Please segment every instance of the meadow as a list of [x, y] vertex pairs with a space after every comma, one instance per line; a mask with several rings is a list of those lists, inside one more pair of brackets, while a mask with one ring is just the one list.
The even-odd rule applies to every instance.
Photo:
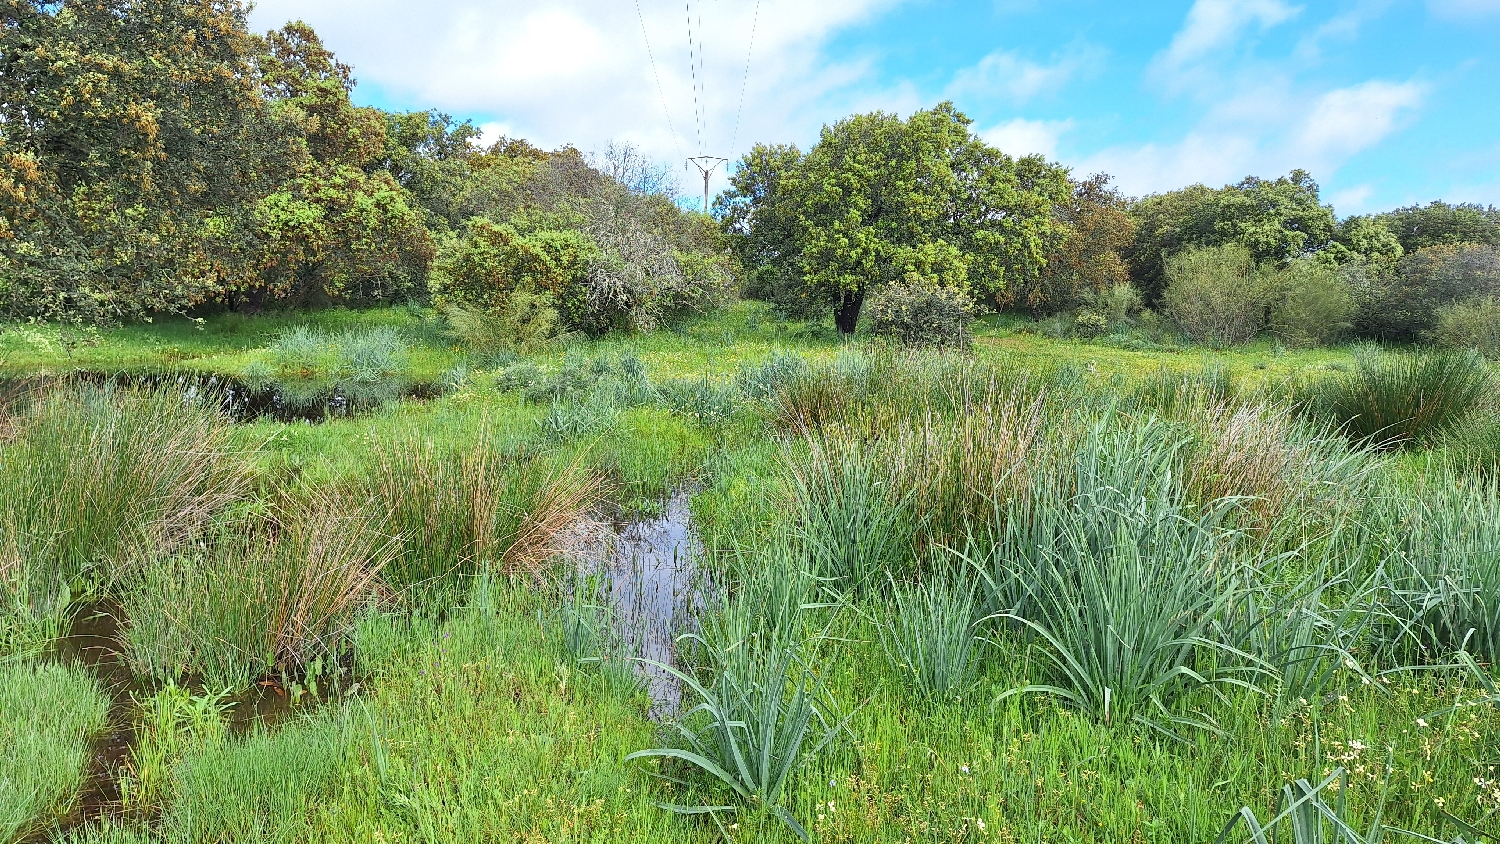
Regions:
[[[1300, 351], [1265, 341], [1224, 350], [1056, 339], [1011, 316], [981, 321], [970, 353], [901, 351], [741, 303], [673, 329], [567, 341], [532, 354], [464, 352], [428, 310], [410, 307], [164, 321], [80, 337], [13, 328], [0, 340], [0, 840], [89, 842], [518, 841], [1482, 841], [1500, 833], [1500, 485], [1493, 367], [1477, 355], [1366, 346]], [[607, 559], [635, 523], [688, 517], [693, 549], [664, 598], [674, 643], [667, 660], [641, 649], [642, 608], [618, 601], [658, 572]], [[232, 416], [208, 380], [271, 400]], [[604, 539], [603, 562], [580, 550], [582, 529]], [[664, 705], [648, 669], [681, 699]]]

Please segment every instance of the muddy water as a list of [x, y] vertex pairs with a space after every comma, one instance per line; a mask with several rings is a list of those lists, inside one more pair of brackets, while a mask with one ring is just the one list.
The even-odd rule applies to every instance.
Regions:
[[[677, 490], [664, 504], [661, 515], [598, 529], [579, 567], [586, 573], [600, 573], [607, 576], [614, 628], [626, 658], [677, 666], [676, 637], [696, 629], [698, 614], [714, 594], [711, 581], [698, 566], [703, 548], [694, 528], [689, 505], [691, 490]], [[678, 713], [682, 704], [681, 683], [658, 666], [635, 661], [634, 665], [652, 700], [651, 715], [659, 719]]]
[[[0, 409], [28, 393], [60, 385], [77, 384], [147, 387], [180, 391], [185, 400], [209, 402], [235, 422], [249, 422], [263, 419], [284, 422], [319, 422], [358, 413], [347, 397], [337, 392], [316, 396], [309, 400], [293, 400], [276, 386], [254, 386], [240, 379], [226, 375], [180, 372], [114, 374], [94, 371], [78, 371], [62, 375], [15, 378], [0, 378]], [[429, 384], [412, 384], [402, 392], [403, 398], [430, 399], [440, 394], [437, 386]]]
[[[121, 809], [119, 783], [121, 773], [130, 761], [137, 737], [138, 703], [153, 694], [152, 687], [131, 672], [120, 647], [119, 610], [103, 603], [87, 608], [76, 617], [67, 636], [56, 645], [55, 656], [61, 661], [80, 665], [97, 679], [112, 699], [107, 730], [95, 739], [82, 792], [73, 812], [59, 823], [64, 831], [117, 814]], [[225, 715], [231, 735], [272, 727], [303, 711], [337, 697], [339, 689], [328, 689], [320, 699], [296, 699], [278, 685], [266, 683], [230, 701]]]

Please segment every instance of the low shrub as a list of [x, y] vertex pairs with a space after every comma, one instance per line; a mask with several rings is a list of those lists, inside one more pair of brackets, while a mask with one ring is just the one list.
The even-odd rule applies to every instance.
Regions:
[[1346, 335], [1353, 325], [1351, 320], [1356, 308], [1350, 285], [1338, 269], [1311, 259], [1298, 259], [1266, 280], [1270, 303], [1270, 330], [1278, 339], [1290, 346], [1319, 346], [1332, 344]]
[[1462, 424], [1489, 387], [1490, 377], [1484, 360], [1475, 353], [1374, 353], [1359, 354], [1353, 370], [1303, 384], [1296, 391], [1298, 400], [1310, 412], [1332, 421], [1355, 439], [1378, 446], [1414, 446], [1434, 443]]
[[1168, 283], [1162, 297], [1162, 304], [1166, 312], [1188, 336], [1197, 341], [1221, 346], [1246, 342], [1254, 338], [1264, 326], [1266, 299], [1265, 280], [1247, 248], [1237, 245], [1189, 250], [1169, 259], [1166, 266]]
[[35, 665], [0, 661], [0, 841], [20, 841], [40, 833], [66, 814], [81, 789], [91, 757], [89, 752], [91, 739], [106, 728], [110, 701], [98, 682], [87, 676], [82, 669], [53, 664]]
[[975, 315], [975, 306], [967, 294], [960, 290], [923, 282], [897, 282], [882, 288], [866, 305], [871, 333], [908, 346], [948, 346], [965, 348], [971, 344], [970, 326]]
[[1492, 297], [1470, 299], [1439, 308], [1436, 315], [1436, 325], [1432, 332], [1432, 339], [1440, 345], [1459, 350], [1471, 349], [1493, 360], [1500, 359], [1500, 299]]
[[380, 406], [398, 399], [408, 385], [410, 356], [408, 343], [397, 329], [385, 326], [345, 331], [333, 336], [309, 326], [296, 326], [278, 337], [268, 348], [267, 360], [243, 373], [253, 387], [278, 389], [286, 401], [295, 406], [311, 407], [323, 404], [350, 409], [366, 409]]

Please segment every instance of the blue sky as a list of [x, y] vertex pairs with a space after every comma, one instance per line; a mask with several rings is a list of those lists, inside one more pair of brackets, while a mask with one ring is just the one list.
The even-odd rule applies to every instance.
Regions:
[[439, 108], [500, 133], [591, 150], [615, 139], [633, 143], [664, 162], [704, 152], [733, 158], [755, 141], [814, 142], [821, 126], [855, 111], [879, 109], [904, 113], [951, 98], [974, 119], [977, 131], [1009, 153], [1041, 152], [1081, 173], [1108, 172], [1135, 196], [1201, 182], [1213, 185], [1308, 168], [1342, 216], [1439, 198], [1500, 204], [1500, 0], [1190, 0], [1133, 4], [1092, 0], [821, 0], [655, 0], [454, 0], [416, 4], [394, 0], [262, 0], [251, 20], [261, 30], [298, 16], [312, 23], [359, 77], [358, 100], [388, 108]]

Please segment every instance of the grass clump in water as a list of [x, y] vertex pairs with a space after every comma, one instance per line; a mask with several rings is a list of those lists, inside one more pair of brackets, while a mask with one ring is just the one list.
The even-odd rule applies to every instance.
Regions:
[[180, 549], [200, 535], [209, 521], [243, 495], [245, 474], [229, 443], [229, 423], [214, 411], [167, 392], [88, 387], [46, 394], [18, 419], [15, 438], [0, 446], [0, 499], [6, 503], [0, 515], [0, 653], [33, 649], [60, 635], [73, 603], [99, 595], [125, 564]]
[[488, 445], [482, 430], [476, 445], [449, 453], [419, 440], [398, 441], [379, 447], [369, 481], [369, 492], [385, 520], [386, 529], [400, 542], [396, 555], [385, 568], [385, 580], [396, 589], [415, 585], [452, 586], [452, 579], [471, 576], [484, 570], [539, 575], [544, 564], [555, 553], [557, 536], [597, 499], [602, 490], [602, 481], [579, 461], [559, 465], [543, 458], [501, 454]]
[[99, 685], [77, 668], [54, 664], [34, 665], [0, 663], [0, 841], [14, 841], [41, 831], [66, 814], [82, 787], [89, 760], [90, 739], [106, 728], [110, 700]]
[[242, 689], [273, 670], [294, 671], [316, 657], [338, 650], [360, 608], [377, 594], [379, 572], [392, 553], [389, 541], [378, 534], [360, 508], [332, 500], [316, 499], [289, 510], [274, 522], [229, 524], [213, 541], [188, 551], [146, 561], [124, 580], [118, 596], [126, 619], [122, 640], [128, 661], [136, 672], [161, 680], [197, 679], [214, 689]]

